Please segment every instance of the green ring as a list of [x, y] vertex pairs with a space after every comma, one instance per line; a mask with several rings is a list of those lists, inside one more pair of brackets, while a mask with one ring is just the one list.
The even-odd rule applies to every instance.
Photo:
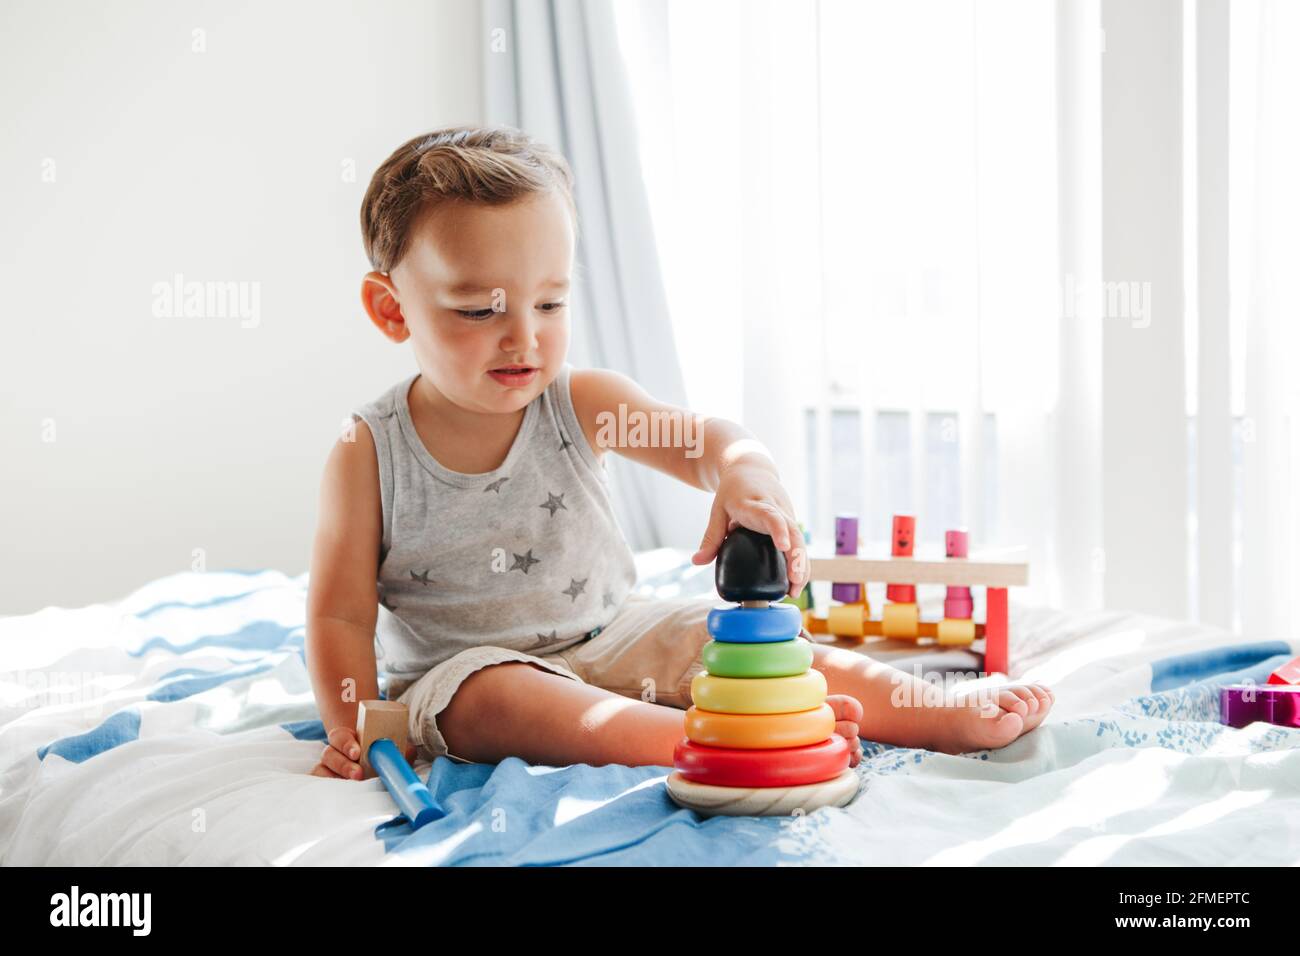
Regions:
[[814, 654], [812, 644], [804, 638], [777, 642], [748, 644], [711, 641], [703, 646], [701, 658], [707, 672], [713, 676], [741, 678], [773, 678], [799, 675], [811, 669]]

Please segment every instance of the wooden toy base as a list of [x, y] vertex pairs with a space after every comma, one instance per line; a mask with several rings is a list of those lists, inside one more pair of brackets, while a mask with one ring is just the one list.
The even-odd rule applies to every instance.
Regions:
[[854, 769], [846, 769], [837, 776], [825, 781], [796, 787], [756, 788], [723, 787], [697, 783], [684, 778], [680, 772], [674, 771], [667, 779], [667, 789], [670, 796], [678, 805], [705, 815], [751, 816], [787, 816], [799, 809], [806, 813], [825, 806], [844, 806], [856, 796], [859, 788], [858, 774]]

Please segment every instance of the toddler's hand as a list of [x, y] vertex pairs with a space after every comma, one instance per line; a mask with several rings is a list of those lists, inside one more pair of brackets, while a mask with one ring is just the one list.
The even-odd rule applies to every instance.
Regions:
[[[355, 730], [348, 727], [337, 727], [328, 734], [328, 743], [323, 752], [319, 762], [309, 773], [324, 777], [361, 780], [363, 772], [360, 763], [360, 742]], [[416, 752], [414, 745], [408, 744], [404, 756], [409, 763], [414, 759]]]
[[726, 534], [738, 524], [771, 536], [776, 547], [785, 554], [790, 585], [787, 594], [797, 597], [808, 580], [809, 570], [803, 541], [789, 496], [775, 474], [765, 467], [738, 462], [724, 473], [717, 489], [707, 529], [699, 549], [692, 558], [693, 564], [706, 564], [713, 560]]

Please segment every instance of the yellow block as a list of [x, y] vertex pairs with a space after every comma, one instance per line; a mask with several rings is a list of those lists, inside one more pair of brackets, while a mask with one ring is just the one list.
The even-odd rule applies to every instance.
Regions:
[[969, 645], [976, 638], [976, 629], [975, 622], [970, 619], [951, 619], [945, 618], [938, 623], [937, 637], [939, 645]]
[[888, 603], [883, 607], [882, 622], [882, 632], [885, 637], [901, 639], [914, 639], [918, 638], [919, 622], [919, 609], [915, 603]]
[[824, 675], [814, 668], [802, 674], [777, 678], [734, 678], [720, 677], [701, 672], [693, 678], [691, 689], [694, 705], [702, 710], [734, 714], [772, 714], [811, 710], [823, 704], [827, 693], [827, 685]]
[[828, 609], [827, 628], [828, 632], [837, 636], [851, 636], [860, 637], [864, 636], [864, 623], [869, 615], [869, 606], [861, 601], [857, 603], [834, 605]]

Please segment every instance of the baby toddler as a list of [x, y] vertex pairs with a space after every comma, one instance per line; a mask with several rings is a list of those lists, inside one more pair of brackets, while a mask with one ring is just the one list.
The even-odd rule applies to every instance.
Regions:
[[[354, 412], [352, 428], [334, 445], [325, 468], [311, 565], [307, 617], [307, 661], [329, 741], [313, 774], [360, 779], [357, 702], [379, 697], [381, 662], [387, 697], [409, 704], [413, 755], [492, 763], [511, 755], [553, 767], [575, 763], [671, 766], [707, 632], [704, 619], [714, 600], [658, 600], [634, 594], [635, 565], [612, 508], [604, 456], [613, 451], [715, 495], [695, 564], [711, 562], [727, 532], [738, 524], [768, 534], [787, 557], [790, 594], [798, 594], [808, 579], [802, 537], [776, 465], [752, 435], [735, 423], [661, 403], [621, 373], [568, 365], [569, 303], [577, 226], [571, 170], [561, 156], [515, 129], [460, 127], [419, 136], [398, 148], [376, 171], [364, 199], [361, 217], [366, 252], [374, 269], [363, 278], [362, 303], [375, 328], [394, 344], [409, 343], [418, 371]], [[998, 688], [993, 702], [917, 693], [919, 679], [854, 651], [814, 643], [814, 666], [825, 675], [837, 729], [860, 761], [860, 732], [877, 741], [954, 753], [1004, 746], [1042, 722], [1054, 699], [1047, 688], [1031, 682]], [[635, 420], [682, 422], [691, 442], [639, 442], [602, 424]]]

